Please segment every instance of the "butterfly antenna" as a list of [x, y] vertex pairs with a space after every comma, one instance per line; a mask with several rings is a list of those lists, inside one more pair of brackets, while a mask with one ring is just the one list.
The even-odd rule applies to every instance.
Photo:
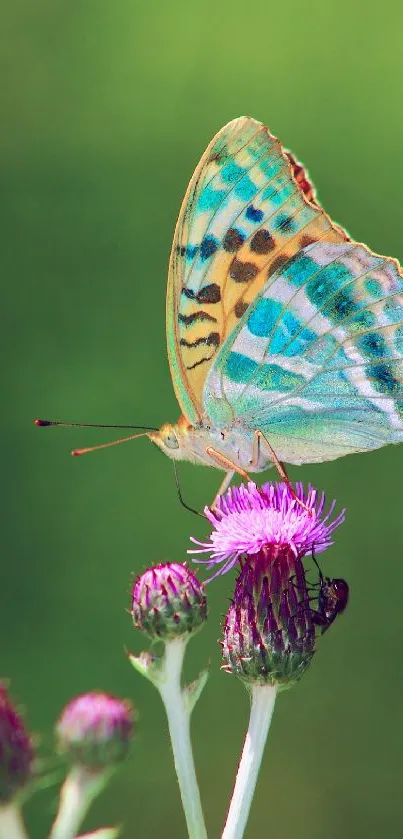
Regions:
[[99, 450], [107, 448], [127, 442], [141, 437], [148, 436], [148, 432], [144, 432], [137, 434], [133, 435], [106, 443], [90, 447], [80, 449], [76, 449], [71, 452], [72, 456], [77, 456], [85, 454]]
[[157, 431], [158, 429], [150, 427], [128, 425], [94, 424], [77, 423], [40, 419], [35, 419], [34, 424], [39, 427], [46, 427], [55, 426], [79, 428], [103, 428], [126, 429], [140, 430], [141, 433], [133, 435], [96, 446], [73, 450], [71, 453], [73, 456], [77, 456], [98, 450], [111, 447], [140, 437], [147, 436], [149, 431]]
[[34, 424], [39, 427], [61, 426], [62, 427], [87, 428], [103, 428], [126, 429], [149, 431], [158, 431], [158, 429], [153, 427], [147, 426], [128, 425], [106, 424], [90, 424], [58, 421], [42, 419], [39, 418], [34, 420]]

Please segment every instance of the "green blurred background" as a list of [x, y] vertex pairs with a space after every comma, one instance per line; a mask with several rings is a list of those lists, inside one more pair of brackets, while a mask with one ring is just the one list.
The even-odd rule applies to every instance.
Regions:
[[[329, 213], [377, 251], [403, 258], [401, 209], [403, 140], [401, 34], [403, 15], [401, 2], [284, 3], [184, 2], [17, 0], [1, 6], [2, 128], [0, 139], [2, 194], [3, 329], [5, 366], [3, 417], [3, 534], [1, 602], [1, 674], [11, 679], [14, 696], [26, 704], [30, 726], [41, 735], [41, 753], [50, 754], [53, 721], [68, 698], [97, 687], [133, 698], [140, 715], [132, 757], [88, 816], [86, 828], [124, 821], [124, 837], [185, 837], [162, 707], [155, 691], [125, 662], [124, 645], [137, 652], [145, 646], [127, 615], [131, 574], [162, 560], [185, 560], [189, 535], [205, 535], [203, 523], [179, 507], [170, 463], [145, 440], [73, 461], [69, 449], [111, 439], [108, 433], [33, 428], [32, 419], [37, 415], [91, 422], [162, 423], [178, 415], [166, 359], [164, 317], [166, 269], [174, 223], [187, 182], [210, 137], [228, 120], [245, 112], [262, 120], [307, 164]], [[390, 448], [324, 465], [291, 469], [291, 476], [313, 481], [348, 509], [348, 518], [324, 561], [325, 574], [346, 577], [351, 585], [351, 607], [324, 639], [310, 671], [295, 689], [279, 700], [246, 836], [323, 839], [400, 836], [403, 816], [402, 773], [402, 528], [401, 483], [403, 448]], [[187, 665], [190, 678], [210, 659], [212, 676], [193, 717], [193, 733], [200, 781], [211, 837], [219, 836], [247, 719], [247, 693], [237, 680], [221, 672], [217, 637], [234, 578], [230, 574], [209, 587], [209, 626], [192, 642]], [[185, 498], [200, 508], [213, 494], [220, 476], [216, 471], [184, 465], [181, 470]], [[54, 787], [32, 799], [25, 811], [34, 839], [43, 839], [55, 808], [57, 792]]]

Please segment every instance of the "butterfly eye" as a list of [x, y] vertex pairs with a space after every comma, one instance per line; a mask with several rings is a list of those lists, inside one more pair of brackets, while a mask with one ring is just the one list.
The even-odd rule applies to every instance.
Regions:
[[178, 439], [175, 432], [173, 428], [169, 428], [165, 431], [164, 438], [164, 442], [167, 448], [171, 449], [175, 449], [179, 448], [179, 444]]

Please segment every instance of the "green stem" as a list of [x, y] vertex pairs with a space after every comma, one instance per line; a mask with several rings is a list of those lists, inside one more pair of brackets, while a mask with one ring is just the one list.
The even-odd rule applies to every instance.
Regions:
[[28, 839], [19, 807], [14, 803], [12, 804], [0, 806], [0, 839]]
[[185, 697], [181, 685], [181, 674], [187, 639], [180, 638], [166, 642], [164, 659], [162, 665], [161, 678], [155, 683], [159, 691], [164, 704], [167, 716], [176, 772], [189, 835], [190, 839], [207, 839], [207, 834], [201, 804], [193, 757], [190, 735], [190, 704], [185, 702]]
[[269, 685], [256, 685], [251, 688], [251, 705], [249, 725], [237, 774], [236, 781], [225, 827], [221, 839], [242, 839], [245, 830], [254, 793], [261, 762], [274, 708], [276, 696], [276, 688]]
[[83, 767], [76, 766], [72, 769], [66, 779], [61, 789], [59, 810], [52, 828], [49, 839], [74, 839], [79, 828], [93, 800], [102, 790], [110, 776], [110, 771], [90, 772]]

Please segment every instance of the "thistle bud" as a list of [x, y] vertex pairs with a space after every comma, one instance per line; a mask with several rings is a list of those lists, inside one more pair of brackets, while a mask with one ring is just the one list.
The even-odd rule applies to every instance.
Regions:
[[224, 622], [223, 657], [226, 671], [234, 673], [244, 681], [250, 683], [276, 686], [279, 690], [288, 688], [300, 678], [312, 659], [315, 648], [315, 635], [314, 614], [311, 609], [302, 560], [287, 546], [273, 550], [262, 550], [251, 559], [246, 560], [237, 579], [234, 597]]
[[133, 709], [128, 701], [100, 692], [91, 692], [81, 695], [70, 701], [63, 711], [56, 726], [56, 734], [59, 750], [67, 755], [71, 762], [92, 770], [100, 771], [123, 760], [128, 750], [133, 731]]
[[197, 631], [207, 618], [207, 604], [203, 587], [192, 572], [183, 564], [170, 563], [155, 566], [144, 572], [134, 583], [132, 594], [132, 615], [134, 626], [140, 629], [153, 639], [171, 640]]
[[31, 738], [27, 732], [22, 718], [10, 701], [6, 688], [0, 682], [0, 806], [9, 803], [19, 791], [25, 787], [33, 775], [34, 752]]

